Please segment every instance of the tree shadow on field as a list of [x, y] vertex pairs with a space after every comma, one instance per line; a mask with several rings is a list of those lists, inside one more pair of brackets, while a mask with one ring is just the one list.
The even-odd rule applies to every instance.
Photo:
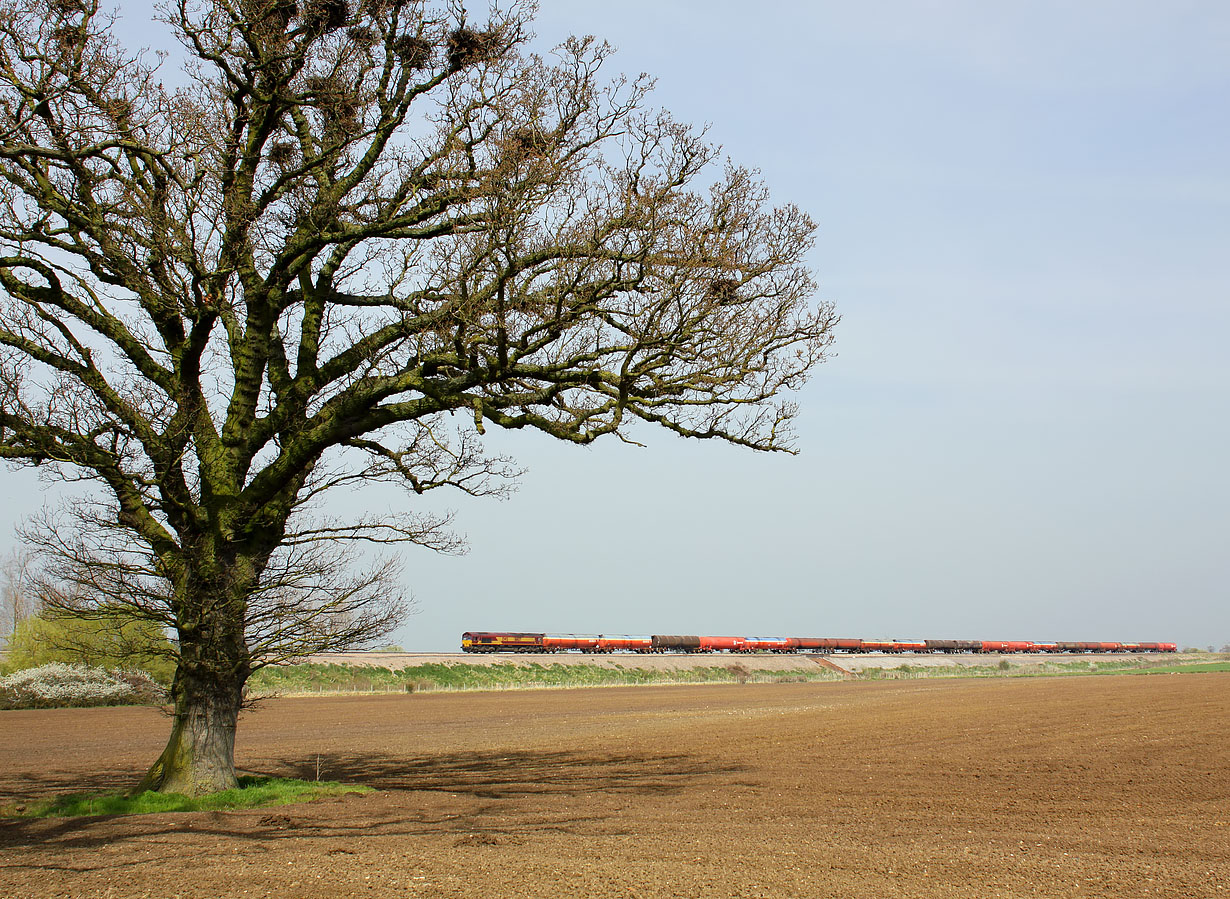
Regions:
[[148, 766], [140, 767], [121, 764], [109, 769], [92, 771], [53, 769], [34, 771], [8, 772], [0, 775], [0, 805], [9, 806], [25, 804], [66, 794], [87, 793], [118, 793], [130, 790], [137, 785]]
[[617, 793], [644, 795], [679, 793], [698, 778], [729, 775], [743, 769], [739, 766], [722, 766], [681, 754], [650, 755], [636, 754], [594, 754], [560, 751], [491, 751], [396, 758], [379, 754], [319, 754], [285, 761], [282, 766], [262, 774], [363, 784], [381, 790], [434, 791], [497, 799], [528, 794]]
[[[738, 778], [743, 766], [721, 765], [682, 754], [602, 754], [556, 751], [446, 753], [404, 759], [377, 753], [346, 754], [334, 753], [293, 758], [250, 773], [280, 777], [329, 780], [371, 786], [383, 792], [374, 797], [332, 797], [312, 803], [230, 812], [203, 812], [183, 814], [177, 836], [265, 844], [289, 838], [310, 843], [319, 841], [320, 851], [349, 853], [345, 846], [376, 836], [445, 837], [463, 845], [521, 841], [541, 832], [576, 834], [623, 833], [618, 811], [635, 797], [670, 797], [698, 787], [756, 787]], [[0, 849], [35, 851], [39, 859], [11, 859], [16, 867], [61, 869], [53, 854], [131, 842], [160, 841], [168, 835], [168, 814], [0, 821]], [[86, 864], [76, 857], [69, 868], [79, 871], [121, 867], [133, 860], [91, 858]]]

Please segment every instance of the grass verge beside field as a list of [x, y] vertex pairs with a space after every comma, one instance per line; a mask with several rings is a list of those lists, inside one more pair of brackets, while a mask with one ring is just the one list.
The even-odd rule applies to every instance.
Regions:
[[249, 690], [256, 695], [267, 694], [378, 692], [417, 692], [447, 690], [482, 690], [663, 684], [800, 682], [838, 680], [842, 675], [822, 668], [782, 671], [756, 670], [740, 663], [709, 667], [667, 670], [636, 668], [611, 668], [597, 665], [531, 664], [504, 664], [482, 665], [431, 663], [394, 670], [378, 667], [331, 664], [303, 664], [264, 668], [249, 681]]
[[1221, 661], [1219, 662], [1198, 662], [1186, 664], [1163, 664], [1142, 670], [1134, 673], [1151, 674], [1193, 673], [1216, 672], [1230, 672], [1230, 661]]
[[1121, 673], [1143, 673], [1154, 661], [1129, 657], [1121, 659], [1076, 660], [1064, 662], [1043, 662], [1031, 664], [1016, 664], [1001, 662], [996, 665], [967, 665], [938, 667], [904, 664], [894, 668], [868, 668], [858, 672], [859, 679], [871, 680], [937, 678], [1000, 678], [1078, 676]]

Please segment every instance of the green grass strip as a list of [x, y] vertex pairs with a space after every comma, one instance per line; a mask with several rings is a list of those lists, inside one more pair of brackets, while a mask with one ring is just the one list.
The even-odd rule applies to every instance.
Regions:
[[113, 815], [133, 815], [154, 813], [244, 809], [283, 805], [308, 801], [325, 796], [371, 792], [373, 788], [332, 782], [319, 782], [290, 779], [245, 776], [239, 778], [240, 786], [236, 789], [195, 797], [180, 794], [149, 791], [134, 795], [112, 794], [73, 794], [4, 811], [4, 816], [32, 818]]
[[249, 682], [249, 689], [257, 693], [361, 693], [520, 689], [540, 687], [570, 687], [666, 684], [752, 682], [800, 682], [838, 679], [839, 675], [821, 668], [778, 671], [754, 670], [733, 661], [724, 666], [662, 670], [633, 667], [500, 662], [488, 665], [457, 663], [428, 663], [396, 670], [374, 667], [331, 664], [301, 664], [261, 669]]
[[1153, 667], [1132, 673], [1147, 674], [1198, 673], [1207, 672], [1230, 672], [1230, 662], [1211, 662], [1207, 663], [1184, 664]]
[[995, 665], [912, 666], [908, 664], [887, 668], [867, 668], [855, 673], [856, 678], [862, 680], [881, 680], [963, 678], [1020, 678], [1097, 676], [1224, 672], [1230, 671], [1230, 662], [1180, 662], [1172, 664], [1160, 664], [1152, 660], [1128, 658], [1054, 662], [1028, 663], [1016, 665]]
[[[247, 685], [255, 695], [378, 693], [588, 687], [655, 684], [746, 683], [791, 683], [839, 680], [842, 675], [821, 667], [778, 670], [755, 669], [756, 657], [741, 657], [707, 667], [664, 669], [581, 664], [499, 662], [488, 665], [434, 662], [395, 670], [381, 667], [307, 663], [260, 669]], [[1157, 661], [1128, 657], [1117, 659], [1054, 661], [1024, 664], [932, 666], [904, 664], [896, 668], [865, 668], [854, 675], [860, 680], [885, 680], [927, 678], [972, 678], [1080, 676], [1123, 673], [1230, 671], [1230, 662], [1220, 661], [1158, 665]]]

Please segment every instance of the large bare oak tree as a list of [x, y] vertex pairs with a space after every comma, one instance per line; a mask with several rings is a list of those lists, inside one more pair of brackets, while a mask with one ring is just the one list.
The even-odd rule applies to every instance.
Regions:
[[529, 428], [581, 445], [647, 421], [688, 437], [720, 439], [757, 450], [790, 450], [794, 406], [785, 398], [827, 354], [836, 315], [816, 300], [805, 258], [815, 226], [794, 206], [773, 207], [755, 174], [722, 161], [700, 133], [647, 106], [648, 82], [600, 75], [610, 48], [589, 38], [567, 40], [546, 60], [526, 50], [532, 4], [494, 8], [475, 22], [459, 4], [386, 0], [180, 0], [162, 10], [184, 65], [120, 46], [111, 17], [92, 0], [0, 0], [0, 457], [98, 483], [97, 500], [41, 534], [65, 583], [59, 605], [82, 615], [118, 604], [175, 632], [178, 652], [172, 736], [144, 785], [195, 794], [234, 785], [234, 732], [245, 680], [260, 664], [380, 636], [398, 616], [387, 570], [341, 576], [338, 540], [411, 541], [451, 549], [446, 522], [416, 515], [334, 522], [310, 511], [330, 488], [383, 479], [416, 494], [441, 486], [496, 493], [514, 472], [508, 460], [483, 455], [484, 427]]

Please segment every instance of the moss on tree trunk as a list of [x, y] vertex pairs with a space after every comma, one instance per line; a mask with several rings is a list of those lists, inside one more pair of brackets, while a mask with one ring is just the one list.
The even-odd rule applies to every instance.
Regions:
[[237, 784], [234, 761], [235, 730], [242, 700], [242, 684], [223, 685], [185, 675], [182, 671], [177, 676], [175, 689], [176, 699], [173, 728], [166, 747], [140, 783], [137, 791], [153, 790], [195, 796], [235, 788]]

